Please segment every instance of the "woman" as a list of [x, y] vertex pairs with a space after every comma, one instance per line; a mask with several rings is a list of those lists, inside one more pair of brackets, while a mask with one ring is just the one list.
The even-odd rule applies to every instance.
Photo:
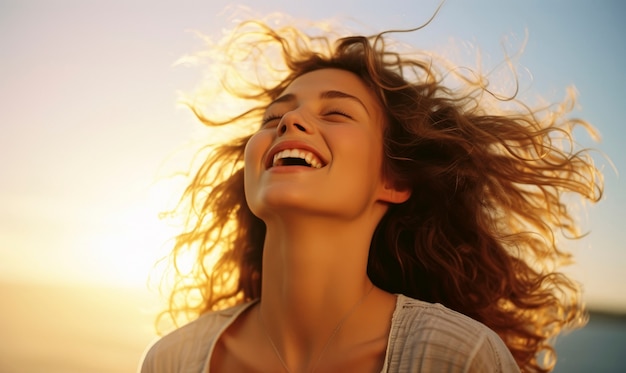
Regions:
[[208, 125], [257, 125], [253, 133], [215, 148], [185, 192], [189, 202], [189, 229], [178, 237], [172, 260], [191, 249], [197, 256], [193, 271], [181, 274], [170, 301], [170, 314], [191, 313], [199, 318], [159, 340], [147, 353], [142, 372], [513, 372], [517, 371], [544, 372], [552, 369], [555, 359], [549, 340], [565, 328], [581, 325], [584, 314], [576, 285], [555, 268], [570, 256], [556, 245], [555, 231], [577, 234], [576, 223], [561, 198], [564, 192], [597, 201], [601, 194], [600, 175], [586, 153], [573, 150], [572, 125], [587, 123], [565, 118], [569, 106], [532, 110], [512, 97], [500, 105], [480, 79], [459, 78], [464, 85], [448, 89], [432, 58], [409, 57], [389, 51], [384, 36], [340, 38], [334, 45], [329, 38], [311, 37], [289, 26], [275, 30], [256, 22], [245, 22], [221, 45], [216, 46], [225, 71], [220, 73], [223, 90], [251, 104], [246, 110], [223, 121], [191, 105], [201, 120]]

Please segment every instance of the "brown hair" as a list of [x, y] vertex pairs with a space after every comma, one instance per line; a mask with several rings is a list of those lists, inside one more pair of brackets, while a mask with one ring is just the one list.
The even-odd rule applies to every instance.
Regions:
[[[371, 242], [368, 271], [371, 280], [383, 290], [441, 304], [482, 322], [500, 335], [524, 372], [551, 371], [556, 359], [549, 340], [564, 329], [583, 325], [585, 316], [578, 286], [557, 269], [568, 262], [570, 254], [557, 245], [557, 234], [579, 238], [578, 226], [563, 198], [575, 196], [598, 202], [602, 193], [601, 175], [586, 150], [576, 150], [571, 132], [578, 125], [594, 131], [584, 120], [567, 118], [575, 99], [570, 95], [561, 105], [531, 108], [513, 97], [503, 101], [490, 93], [479, 75], [475, 79], [463, 78], [455, 89], [443, 84], [444, 74], [435, 67], [437, 59], [416, 53], [409, 55], [392, 52], [384, 32], [371, 37], [353, 36], [332, 41], [331, 37], [312, 37], [292, 27], [273, 29], [261, 22], [244, 22], [221, 44], [214, 46], [226, 71], [222, 74], [221, 87], [226, 92], [250, 104], [247, 109], [223, 120], [190, 101], [189, 106], [205, 124], [214, 126], [259, 123], [265, 107], [297, 77], [310, 71], [331, 67], [353, 72], [372, 88], [384, 106], [387, 117], [384, 133], [384, 173], [399, 186], [412, 190], [410, 200], [391, 207], [379, 223]], [[243, 191], [243, 150], [251, 134], [214, 147], [184, 193], [188, 227], [177, 238], [171, 258], [172, 262], [192, 248], [196, 256], [193, 268], [184, 274], [180, 269], [170, 300], [169, 314], [175, 319], [182, 313], [196, 315], [253, 299], [260, 295], [261, 261], [265, 231], [264, 223], [250, 212]], [[254, 67], [245, 71], [241, 64]], [[209, 261], [218, 253], [217, 261]]]

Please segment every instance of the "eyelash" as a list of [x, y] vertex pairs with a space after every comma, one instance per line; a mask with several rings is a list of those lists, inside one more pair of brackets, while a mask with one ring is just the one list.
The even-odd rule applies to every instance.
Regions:
[[335, 110], [330, 110], [325, 114], [323, 114], [327, 116], [330, 115], [340, 115], [345, 117], [349, 119], [353, 119], [353, 117], [345, 112], [341, 110], [333, 109]]
[[[353, 117], [345, 112], [341, 110], [333, 109], [334, 110], [330, 110], [323, 114], [324, 116], [335, 115], [340, 115], [345, 117], [349, 119], [353, 119]], [[263, 118], [262, 122], [262, 126], [266, 126], [269, 122], [282, 119], [282, 115], [268, 115], [267, 117]]]
[[262, 119], [262, 126], [265, 126], [270, 122], [274, 120], [280, 120], [282, 117], [282, 115], [270, 115]]

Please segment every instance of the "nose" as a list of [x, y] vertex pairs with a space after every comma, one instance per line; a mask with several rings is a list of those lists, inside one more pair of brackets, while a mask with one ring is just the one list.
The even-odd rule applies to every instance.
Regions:
[[294, 110], [284, 114], [277, 128], [278, 135], [281, 136], [289, 132], [294, 131], [299, 132], [310, 133], [312, 128], [308, 125], [298, 110]]

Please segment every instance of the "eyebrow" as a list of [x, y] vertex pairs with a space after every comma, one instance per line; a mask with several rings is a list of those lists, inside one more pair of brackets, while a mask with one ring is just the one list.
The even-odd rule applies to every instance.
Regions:
[[[356, 102], [361, 105], [368, 114], [369, 116], [369, 111], [364, 103], [357, 97], [341, 91], [334, 90], [324, 91], [325, 92], [320, 93], [319, 98], [322, 99], [333, 99], [337, 98], [344, 99], [349, 99]], [[275, 104], [292, 102], [296, 100], [296, 95], [289, 93], [278, 98], [271, 102], [267, 107], [268, 108]]]

